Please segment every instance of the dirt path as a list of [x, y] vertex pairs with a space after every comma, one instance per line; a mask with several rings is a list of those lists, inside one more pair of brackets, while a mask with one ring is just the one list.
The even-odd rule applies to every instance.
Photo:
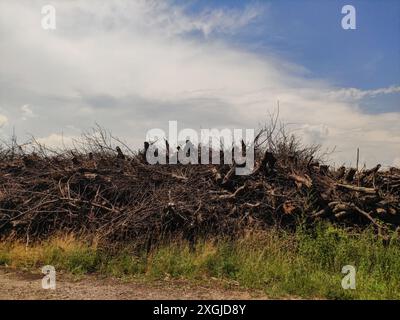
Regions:
[[146, 299], [258, 299], [266, 299], [267, 297], [258, 292], [251, 292], [243, 290], [238, 290], [226, 289], [220, 285], [211, 285], [203, 286], [190, 284], [184, 281], [165, 281], [148, 283], [136, 280], [130, 281], [124, 281], [116, 279], [108, 278], [103, 279], [97, 276], [86, 276], [79, 280], [75, 280], [69, 276], [61, 274], [57, 274], [57, 286], [55, 290], [48, 290], [42, 289], [41, 284], [42, 274], [33, 274], [7, 269], [0, 269], [0, 299], [75, 299], [79, 300], [88, 299], [114, 299], [123, 300]]

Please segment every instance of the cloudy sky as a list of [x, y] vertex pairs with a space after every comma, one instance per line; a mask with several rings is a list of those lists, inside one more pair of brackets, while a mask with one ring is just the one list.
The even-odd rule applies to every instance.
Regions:
[[[0, 0], [0, 134], [3, 139], [15, 131], [20, 141], [32, 134], [49, 145], [56, 145], [75, 137], [98, 123], [134, 146], [141, 146], [148, 129], [167, 128], [169, 120], [177, 120], [180, 128], [255, 128], [266, 121], [269, 113], [275, 111], [279, 100], [281, 119], [307, 143], [320, 143], [326, 148], [337, 148], [330, 160], [336, 164], [355, 164], [356, 147], [360, 147], [361, 161], [371, 166], [379, 162], [386, 166], [400, 163], [400, 2], [396, 0], [379, 0], [345, 1], [336, 0], [274, 1], [179, 1], [59, 0], [55, 1], [17, 0]], [[356, 8], [357, 30], [344, 30], [341, 26], [341, 8], [350, 2]], [[45, 30], [41, 27], [42, 5], [51, 4], [56, 10], [56, 30]]]

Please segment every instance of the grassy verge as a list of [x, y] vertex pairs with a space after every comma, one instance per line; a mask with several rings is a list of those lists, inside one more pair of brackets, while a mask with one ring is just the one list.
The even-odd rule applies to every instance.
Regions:
[[[300, 230], [293, 234], [272, 230], [268, 232], [250, 235], [234, 241], [222, 240], [213, 240], [199, 241], [194, 249], [182, 241], [160, 246], [149, 252], [134, 252], [127, 247], [111, 254], [106, 249], [70, 236], [56, 237], [45, 242], [27, 247], [23, 243], [7, 242], [0, 243], [0, 265], [31, 270], [37, 270], [46, 264], [54, 265], [56, 269], [76, 274], [96, 273], [121, 277], [138, 277], [148, 280], [154, 280], [168, 278], [182, 278], [196, 282], [207, 281], [210, 277], [237, 282], [242, 288], [260, 289], [272, 297], [298, 296], [305, 298], [314, 297], [340, 299], [400, 299], [400, 246], [397, 239], [385, 245], [379, 241], [368, 231], [356, 235], [329, 225], [321, 225], [313, 233]], [[353, 265], [357, 269], [355, 290], [344, 290], [341, 286], [341, 279], [345, 276], [341, 272], [343, 265]]]

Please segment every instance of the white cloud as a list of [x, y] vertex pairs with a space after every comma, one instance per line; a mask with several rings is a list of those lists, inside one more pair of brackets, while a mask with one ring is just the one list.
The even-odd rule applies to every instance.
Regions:
[[36, 139], [38, 143], [45, 145], [46, 147], [53, 148], [64, 148], [73, 147], [74, 143], [77, 139], [77, 137], [71, 136], [65, 136], [62, 134], [53, 133], [48, 136]]
[[313, 125], [307, 124], [303, 124], [299, 129], [299, 133], [303, 138], [304, 143], [308, 144], [323, 143], [326, 138], [328, 138], [329, 134], [329, 128], [327, 125], [321, 124]]
[[26, 119], [31, 118], [35, 116], [32, 109], [31, 108], [28, 104], [26, 104], [21, 107], [22, 116], [22, 120], [28, 120]]
[[1, 127], [7, 124], [8, 122], [8, 118], [4, 115], [0, 114], [0, 127]]
[[400, 93], [400, 86], [390, 86], [390, 87], [371, 90], [362, 90], [354, 88], [345, 88], [330, 92], [329, 94], [330, 98], [337, 99], [345, 99], [358, 100], [369, 97], [375, 97], [379, 95], [391, 94]]
[[[137, 146], [141, 146], [147, 130], [156, 127], [166, 128], [169, 120], [178, 120], [180, 125], [196, 129], [200, 127], [253, 127], [266, 119], [269, 110], [274, 110], [279, 99], [281, 119], [301, 133], [306, 142], [323, 142], [326, 147], [337, 146], [338, 152], [332, 156], [336, 163], [353, 161], [356, 148], [360, 148], [363, 159], [371, 166], [376, 163], [389, 164], [400, 154], [400, 112], [372, 115], [362, 113], [357, 102], [360, 98], [399, 91], [398, 86], [368, 91], [348, 88], [338, 89], [323, 80], [306, 78], [302, 67], [273, 56], [260, 56], [229, 45], [212, 34], [236, 32], [259, 17], [260, 8], [249, 6], [243, 11], [204, 11], [197, 15], [188, 16], [184, 9], [168, 2], [148, 1], [109, 1], [53, 1], [57, 11], [57, 31], [45, 31], [40, 28], [40, 8], [44, 1], [17, 2], [4, 0], [0, 4], [0, 52], [0, 90], [1, 102], [11, 116], [9, 122], [22, 132], [29, 132], [53, 143], [60, 141], [60, 136], [53, 133], [63, 131], [68, 135], [77, 134], [68, 127], [85, 129], [98, 122]], [[19, 123], [20, 115], [14, 115], [14, 110], [24, 103], [29, 100], [38, 116]], [[190, 36], [191, 31], [199, 31], [207, 37], [199, 38]]]
[[[232, 9], [221, 9], [205, 10], [196, 16], [192, 17], [187, 16], [182, 12], [178, 10], [179, 14], [174, 16], [171, 30], [172, 29], [176, 33], [195, 31], [201, 31], [206, 36], [207, 36], [214, 32], [235, 33], [261, 16], [265, 12], [266, 8], [265, 6], [257, 5], [247, 5], [244, 10]], [[167, 20], [171, 23], [171, 19]]]

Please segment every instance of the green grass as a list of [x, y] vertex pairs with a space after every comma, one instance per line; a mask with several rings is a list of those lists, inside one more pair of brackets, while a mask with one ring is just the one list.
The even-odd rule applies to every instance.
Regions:
[[[0, 247], [0, 265], [39, 271], [44, 264], [52, 264], [56, 269], [79, 275], [93, 272], [120, 277], [139, 277], [150, 281], [162, 279], [166, 277], [184, 279], [198, 283], [207, 281], [212, 277], [237, 283], [244, 288], [263, 290], [270, 297], [281, 298], [292, 296], [307, 298], [351, 299], [400, 299], [400, 244], [396, 238], [384, 245], [370, 230], [357, 235], [330, 225], [321, 225], [311, 232], [300, 230], [294, 233], [273, 230], [249, 235], [235, 241], [225, 240], [215, 240], [199, 241], [193, 250], [184, 240], [162, 245], [148, 253], [134, 251], [128, 247], [112, 253], [105, 248], [79, 240], [71, 236], [58, 237], [26, 248], [24, 244], [12, 242], [1, 242]], [[341, 272], [343, 265], [352, 265], [356, 267], [356, 290], [344, 290], [341, 286], [341, 279], [345, 276]]]

